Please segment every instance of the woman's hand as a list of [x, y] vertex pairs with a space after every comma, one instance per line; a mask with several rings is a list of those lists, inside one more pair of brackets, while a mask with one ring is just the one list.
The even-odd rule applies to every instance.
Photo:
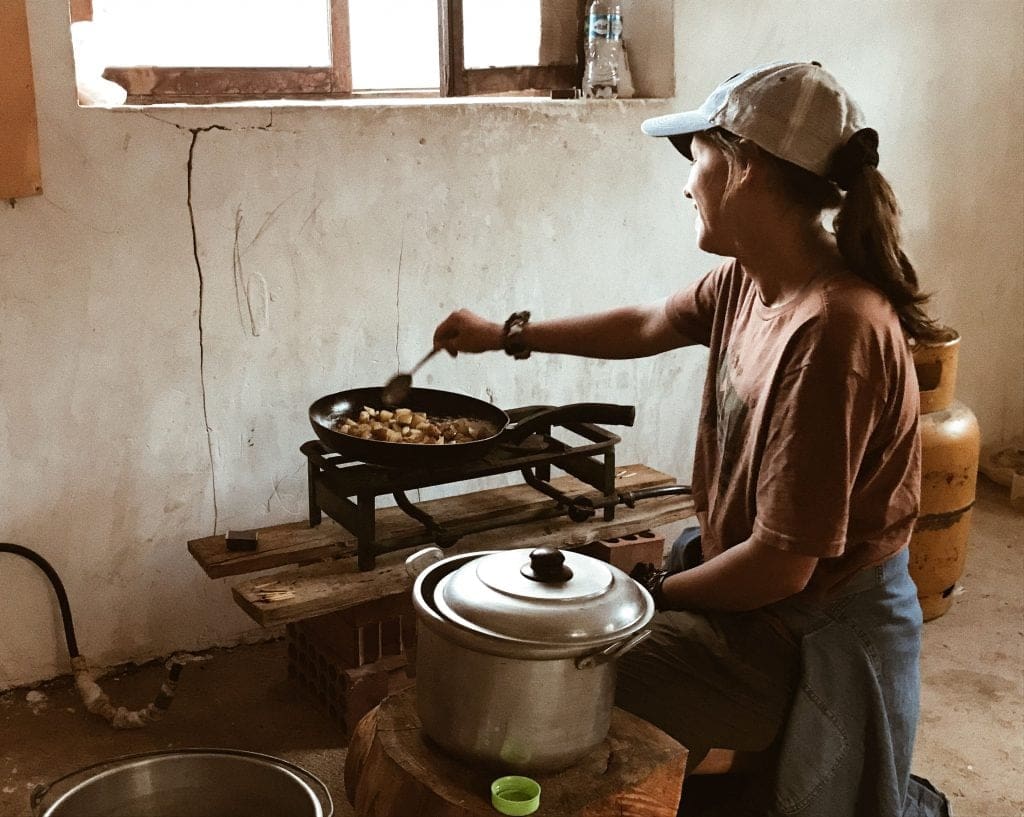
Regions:
[[444, 348], [453, 358], [460, 352], [476, 353], [503, 349], [502, 342], [503, 325], [489, 321], [467, 309], [460, 309], [452, 313], [436, 327], [433, 338], [434, 348]]

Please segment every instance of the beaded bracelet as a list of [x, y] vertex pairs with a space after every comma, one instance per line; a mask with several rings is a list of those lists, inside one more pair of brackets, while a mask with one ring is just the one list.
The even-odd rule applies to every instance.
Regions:
[[504, 323], [502, 338], [502, 344], [505, 352], [517, 360], [523, 360], [530, 357], [531, 351], [522, 338], [523, 331], [530, 319], [530, 311], [520, 311], [512, 314]]

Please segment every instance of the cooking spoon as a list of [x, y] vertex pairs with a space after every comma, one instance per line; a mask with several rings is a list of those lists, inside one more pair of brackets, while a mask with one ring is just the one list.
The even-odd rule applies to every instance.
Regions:
[[394, 407], [405, 401], [409, 394], [412, 384], [412, 376], [432, 357], [442, 348], [437, 346], [428, 353], [408, 372], [400, 372], [394, 375], [385, 385], [382, 390], [382, 400], [385, 405]]

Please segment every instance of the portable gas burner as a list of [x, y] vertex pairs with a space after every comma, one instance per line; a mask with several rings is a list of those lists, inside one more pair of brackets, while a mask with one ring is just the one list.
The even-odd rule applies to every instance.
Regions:
[[[548, 516], [568, 515], [575, 521], [585, 521], [601, 510], [606, 521], [614, 519], [615, 506], [629, 500], [615, 492], [615, 446], [622, 438], [595, 423], [599, 421], [633, 425], [635, 407], [600, 404], [577, 404], [561, 408], [524, 407], [507, 411], [510, 429], [521, 428], [522, 433], [506, 433], [479, 456], [435, 463], [414, 462], [381, 465], [365, 462], [331, 444], [335, 437], [318, 432], [320, 439], [308, 441], [299, 448], [308, 459], [309, 525], [318, 526], [324, 513], [358, 538], [358, 569], [373, 570], [377, 556], [400, 548], [382, 546], [376, 539], [377, 497], [391, 494], [400, 509], [423, 526], [422, 544], [433, 542], [443, 548], [453, 545], [462, 536], [503, 526], [503, 521], [480, 520], [454, 527], [432, 517], [408, 499], [407, 491], [520, 471], [525, 482], [556, 501]], [[551, 484], [552, 468], [575, 477], [602, 494], [600, 501], [568, 496]], [[392, 449], [440, 448], [410, 444], [392, 444]], [[588, 422], [587, 407], [592, 405], [594, 422]], [[409, 548], [408, 539], [399, 547]], [[459, 448], [458, 443], [443, 448]]]

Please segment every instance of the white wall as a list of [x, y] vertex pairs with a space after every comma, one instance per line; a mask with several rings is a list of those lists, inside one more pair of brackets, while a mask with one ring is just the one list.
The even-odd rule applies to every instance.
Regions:
[[[518, 307], [543, 317], [661, 296], [697, 276], [715, 261], [694, 250], [690, 212], [680, 196], [687, 168], [668, 145], [639, 135], [640, 120], [672, 109], [673, 102], [507, 104], [121, 112], [76, 108], [65, 7], [29, 0], [45, 194], [0, 210], [0, 539], [34, 548], [52, 562], [68, 587], [82, 653], [102, 665], [236, 641], [257, 628], [230, 600], [230, 580], [210, 581], [186, 553], [186, 540], [218, 532], [303, 518], [306, 465], [297, 447], [311, 436], [305, 407], [322, 393], [375, 383], [426, 352], [434, 322], [462, 304], [500, 318]], [[1021, 97], [1022, 10], [1018, 2], [772, 2], [678, 3], [675, 40], [679, 105], [697, 105], [717, 82], [754, 61], [817, 58], [849, 84], [882, 135], [882, 163], [907, 209], [906, 241], [940, 317], [964, 333], [959, 396], [977, 412], [987, 441], [1004, 440], [1024, 429]], [[650, 361], [619, 363], [539, 358], [517, 363], [502, 356], [434, 360], [420, 382], [485, 397], [504, 407], [595, 399], [637, 404], [638, 424], [624, 431], [620, 462], [641, 461], [688, 479], [705, 353], [687, 349]], [[0, 555], [0, 690], [68, 671], [58, 614], [46, 579], [28, 562]], [[646, 3], [636, 0], [626, 13], [640, 26]]]

